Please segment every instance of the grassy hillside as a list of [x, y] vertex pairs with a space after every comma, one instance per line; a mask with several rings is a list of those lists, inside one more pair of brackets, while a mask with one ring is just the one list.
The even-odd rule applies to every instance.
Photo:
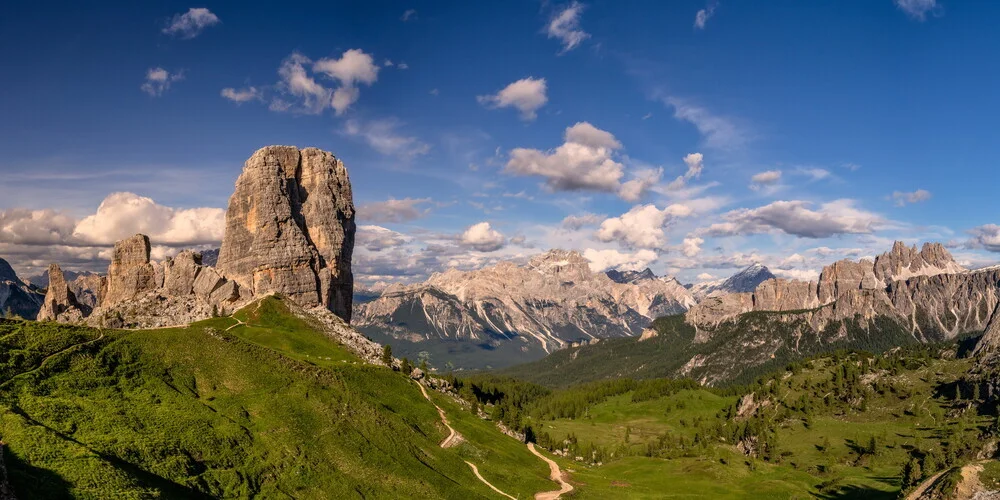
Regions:
[[470, 438], [461, 448], [441, 449], [438, 444], [446, 434], [435, 408], [423, 398], [414, 383], [390, 369], [361, 364], [353, 356], [307, 322], [292, 316], [278, 299], [238, 312], [235, 318], [217, 318], [181, 328], [150, 331], [110, 331], [22, 321], [2, 321], [0, 330], [0, 437], [6, 444], [4, 457], [12, 486], [22, 498], [189, 498], [210, 497], [305, 498], [494, 498], [496, 494], [476, 478], [464, 460], [473, 461], [496, 486], [520, 497], [552, 487], [543, 464], [531, 458], [524, 446], [500, 434], [488, 421], [455, 418]]
[[695, 342], [696, 328], [684, 322], [683, 314], [658, 318], [652, 325], [659, 335], [645, 340], [634, 338], [605, 339], [596, 344], [560, 350], [540, 360], [501, 370], [496, 373], [552, 387], [563, 387], [584, 382], [621, 378], [688, 377], [711, 385], [744, 384], [793, 362], [810, 356], [842, 349], [862, 349], [872, 352], [881, 352], [895, 347], [917, 343], [914, 338], [892, 321], [880, 318], [866, 325], [856, 321], [834, 322], [818, 333], [802, 321], [788, 321], [782, 317], [783, 313], [767, 312], [753, 312], [719, 325], [704, 342]]
[[988, 397], [989, 383], [970, 383], [971, 360], [955, 357], [960, 346], [918, 345], [877, 356], [869, 353], [838, 353], [792, 364], [743, 387], [707, 388], [682, 380], [621, 380], [594, 382], [553, 391], [509, 378], [478, 376], [459, 383], [459, 392], [486, 405], [495, 417], [534, 436], [540, 445], [561, 455], [559, 460], [579, 486], [578, 498], [661, 498], [665, 495], [678, 498], [744, 498], [751, 495], [778, 498], [893, 498], [936, 474], [977, 460], [994, 452], [998, 437], [996, 400]]

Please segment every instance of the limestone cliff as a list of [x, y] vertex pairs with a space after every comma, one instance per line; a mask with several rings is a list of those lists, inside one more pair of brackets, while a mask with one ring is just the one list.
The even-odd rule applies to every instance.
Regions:
[[48, 269], [48, 287], [43, 304], [38, 314], [38, 321], [53, 320], [67, 322], [76, 322], [81, 320], [90, 313], [90, 308], [82, 305], [77, 301], [76, 296], [70, 288], [58, 264], [51, 264]]
[[138, 234], [124, 240], [116, 242], [111, 263], [108, 270], [107, 279], [107, 286], [104, 299], [101, 305], [107, 307], [132, 298], [157, 288], [156, 271], [150, 261], [150, 241], [146, 235]]
[[247, 160], [230, 199], [226, 219], [226, 231], [218, 259], [218, 270], [257, 297], [272, 292], [282, 293], [304, 306], [324, 306], [348, 322], [351, 316], [353, 278], [351, 267], [355, 230], [355, 213], [348, 173], [343, 163], [332, 154], [315, 148], [300, 149], [289, 146], [270, 146], [259, 150]]

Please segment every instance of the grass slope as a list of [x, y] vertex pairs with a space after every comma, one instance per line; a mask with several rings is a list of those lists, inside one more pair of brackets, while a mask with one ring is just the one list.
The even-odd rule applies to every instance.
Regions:
[[[236, 326], [233, 318], [217, 318], [183, 328], [148, 331], [105, 331], [47, 323], [8, 321], [0, 322], [0, 439], [6, 442], [5, 459], [13, 489], [25, 498], [150, 498], [248, 497], [265, 498], [493, 498], [497, 495], [476, 479], [462, 458], [476, 453], [437, 447], [444, 434], [436, 412], [410, 380], [385, 368], [365, 365], [303, 320], [293, 317], [279, 300], [270, 298], [235, 315], [247, 325]], [[527, 494], [535, 487], [545, 488], [545, 473], [522, 446], [481, 422], [461, 423], [476, 441], [468, 446], [487, 458], [479, 467], [495, 485]]]

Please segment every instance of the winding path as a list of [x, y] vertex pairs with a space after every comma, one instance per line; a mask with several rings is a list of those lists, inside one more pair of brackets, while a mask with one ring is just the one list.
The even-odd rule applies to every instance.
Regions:
[[558, 499], [564, 494], [573, 491], [574, 487], [563, 479], [561, 470], [556, 462], [537, 451], [533, 443], [528, 442], [527, 446], [530, 451], [548, 464], [550, 469], [550, 479], [556, 482], [560, 485], [560, 489], [555, 491], [536, 493], [535, 500], [554, 500]]
[[41, 360], [38, 366], [33, 369], [12, 376], [1, 384], [0, 382], [0, 388], [11, 382], [15, 379], [41, 370], [47, 361], [54, 357], [62, 354], [72, 349], [99, 341], [104, 338], [105, 335], [103, 329], [97, 338], [75, 344], [73, 344], [47, 356]]
[[[440, 447], [445, 448], [457, 445], [460, 441], [461, 437], [450, 425], [442, 408], [441, 408], [432, 401], [422, 383], [416, 382], [423, 395], [437, 410], [444, 425], [449, 429], [450, 433], [440, 444]], [[490, 488], [500, 494], [513, 500], [516, 500], [516, 498], [504, 492], [487, 481], [480, 473], [476, 465], [468, 461], [465, 461], [470, 467], [478, 479]]]

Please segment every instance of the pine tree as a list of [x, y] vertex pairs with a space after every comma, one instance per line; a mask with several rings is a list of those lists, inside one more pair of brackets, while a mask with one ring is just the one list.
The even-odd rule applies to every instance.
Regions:
[[904, 466], [903, 475], [903, 490], [918, 485], [922, 478], [922, 473], [920, 464], [918, 460], [912, 457], [911, 460]]
[[393, 359], [391, 346], [387, 344], [383, 346], [381, 359], [382, 363], [389, 367], [393, 367]]
[[401, 362], [401, 370], [404, 375], [409, 376], [413, 370], [409, 360], [404, 357]]

